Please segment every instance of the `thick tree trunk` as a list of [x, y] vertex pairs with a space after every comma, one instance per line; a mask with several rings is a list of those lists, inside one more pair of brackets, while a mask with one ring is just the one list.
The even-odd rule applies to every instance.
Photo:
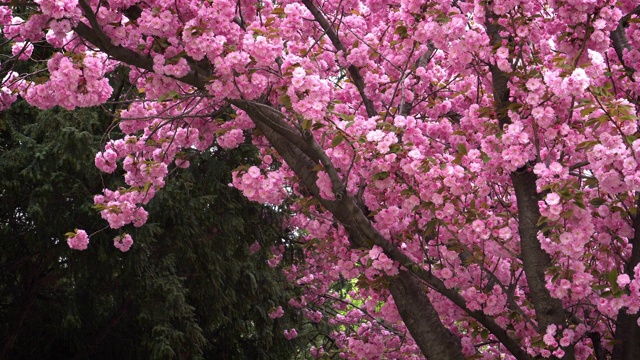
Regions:
[[[536, 189], [536, 176], [526, 164], [510, 174], [517, 200], [519, 231], [523, 267], [530, 290], [531, 300], [536, 312], [536, 319], [538, 323], [538, 330], [543, 333], [550, 324], [564, 325], [565, 319], [564, 309], [561, 301], [552, 297], [545, 285], [545, 273], [551, 262], [550, 256], [543, 250], [537, 237], [539, 229], [537, 225], [540, 215], [538, 204], [539, 196]], [[507, 112], [510, 104], [509, 76], [495, 65], [491, 65], [490, 69], [492, 76], [492, 89], [497, 116], [501, 129], [511, 122]], [[500, 45], [503, 39], [500, 35], [501, 27], [498, 23], [498, 17], [487, 9], [486, 13], [487, 31], [493, 45]], [[564, 349], [566, 353], [564, 359], [571, 359], [575, 358], [573, 346]]]
[[[616, 320], [616, 329], [615, 338], [616, 342], [613, 351], [612, 360], [635, 360], [640, 359], [640, 327], [637, 322], [639, 317], [638, 314], [630, 315], [626, 313], [626, 308], [622, 308], [619, 313]], [[636, 215], [633, 221], [633, 225], [635, 233], [633, 239], [630, 239], [633, 246], [631, 256], [627, 262], [625, 272], [632, 278], [634, 278], [634, 269], [640, 262], [640, 212], [640, 193], [637, 193]]]
[[565, 319], [561, 301], [551, 297], [545, 286], [545, 272], [551, 261], [549, 256], [541, 247], [537, 236], [539, 229], [537, 225], [540, 215], [538, 204], [538, 195], [536, 191], [536, 175], [529, 169], [525, 168], [520, 171], [512, 173], [511, 176], [517, 199], [520, 241], [523, 266], [527, 277], [532, 302], [536, 311], [536, 317], [540, 331], [544, 331], [549, 324], [562, 324]]
[[427, 359], [435, 360], [466, 359], [461, 350], [460, 340], [452, 334], [445, 328], [427, 295], [425, 287], [422, 282], [409, 272], [402, 270], [398, 276], [392, 278], [389, 288], [401, 316], [410, 333]]
[[616, 319], [616, 342], [614, 346], [613, 354], [611, 360], [636, 360], [640, 359], [640, 328], [637, 323], [638, 318], [638, 314], [631, 315], [627, 314], [623, 308]]

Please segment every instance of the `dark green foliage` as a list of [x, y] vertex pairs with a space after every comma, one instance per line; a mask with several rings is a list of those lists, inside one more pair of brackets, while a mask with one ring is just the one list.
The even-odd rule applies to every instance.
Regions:
[[[275, 211], [246, 201], [238, 192], [228, 187], [230, 170], [251, 158], [254, 150], [247, 146], [232, 152], [207, 152], [193, 157], [191, 168], [173, 173], [167, 186], [149, 205], [149, 224], [139, 229], [127, 227], [135, 242], [131, 250], [123, 254], [113, 247], [113, 238], [119, 232], [104, 228], [106, 224], [92, 207], [92, 196], [105, 187], [114, 188], [120, 180], [119, 175], [103, 176], [93, 167], [93, 159], [111, 122], [108, 116], [95, 109], [37, 111], [20, 102], [0, 115], [0, 358], [25, 359], [148, 359], [284, 359], [296, 357], [307, 340], [303, 337], [291, 342], [283, 338], [282, 331], [295, 326], [296, 319], [290, 314], [273, 322], [267, 315], [272, 307], [286, 304], [293, 291], [278, 271], [267, 267], [268, 248], [283, 241], [284, 234]], [[64, 234], [76, 228], [94, 232], [88, 250], [81, 252], [69, 250]], [[263, 250], [250, 255], [248, 247], [259, 240]]]

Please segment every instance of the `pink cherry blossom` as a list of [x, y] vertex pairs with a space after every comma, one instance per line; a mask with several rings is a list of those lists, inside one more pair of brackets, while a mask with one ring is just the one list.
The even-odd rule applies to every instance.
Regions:
[[278, 307], [269, 312], [269, 318], [274, 319], [276, 319], [282, 317], [284, 313], [282, 306], [278, 306]]
[[[9, 3], [0, 8], [0, 25], [12, 48], [3, 65], [51, 53], [36, 73], [7, 72], [0, 87], [0, 109], [6, 109], [20, 97], [39, 108], [74, 108], [107, 104], [124, 136], [109, 135], [93, 161], [103, 173], [124, 172], [124, 186], [94, 196], [95, 207], [113, 230], [145, 225], [149, 217], [145, 207], [180, 168], [189, 167], [191, 152], [221, 152], [252, 145], [256, 153], [232, 172], [230, 183], [249, 199], [285, 211], [284, 226], [296, 235], [295, 246], [304, 260], [290, 263], [284, 243], [270, 248], [269, 266], [277, 267], [299, 292], [288, 304], [309, 322], [333, 325], [330, 348], [314, 342], [311, 355], [352, 359], [444, 357], [435, 348], [452, 358], [515, 359], [574, 357], [578, 360], [600, 357], [623, 358], [618, 343], [640, 343], [625, 331], [640, 311], [640, 265], [636, 255], [640, 188], [638, 101], [640, 93], [640, 27], [637, 1], [414, 1], [329, 0], [325, 1], [132, 1], [39, 0], [26, 10]], [[89, 237], [81, 229], [66, 236], [70, 248], [87, 249]], [[443, 334], [433, 343], [414, 327], [434, 323]], [[131, 237], [123, 233], [113, 244], [124, 252], [132, 245]], [[124, 72], [133, 87], [124, 94], [114, 89]], [[302, 327], [283, 330], [285, 338], [294, 339]], [[126, 10], [134, 5], [141, 11], [136, 19]], [[256, 243], [248, 247], [251, 254], [261, 247]], [[269, 316], [282, 315], [279, 306]], [[410, 305], [419, 300], [421, 311]]]
[[298, 335], [297, 330], [295, 328], [288, 330], [284, 330], [284, 336], [287, 340], [291, 340], [297, 337]]
[[261, 248], [260, 244], [256, 241], [249, 247], [249, 250], [250, 254], [253, 254], [260, 250]]
[[123, 234], [125, 235], [118, 236], [114, 238], [114, 246], [118, 249], [123, 252], [128, 252], [133, 243], [133, 241], [130, 235], [128, 234]]
[[68, 235], [67, 242], [70, 248], [77, 250], [87, 250], [89, 242], [89, 238], [85, 230], [76, 230], [76, 232]]

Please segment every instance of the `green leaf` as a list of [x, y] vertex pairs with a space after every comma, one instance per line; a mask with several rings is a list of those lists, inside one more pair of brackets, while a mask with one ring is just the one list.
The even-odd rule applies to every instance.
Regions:
[[577, 197], [575, 198], [574, 199], [574, 204], [582, 209], [586, 209], [586, 207], [584, 203], [584, 201], [582, 197]]
[[374, 180], [383, 180], [389, 177], [389, 172], [380, 172], [376, 174], [371, 178]]
[[332, 140], [331, 145], [331, 147], [335, 147], [337, 146], [344, 141], [345, 137], [341, 134], [343, 133], [337, 133]]
[[595, 285], [591, 285], [591, 287], [594, 291], [598, 292], [606, 289], [610, 287], [609, 285], [605, 284], [593, 284]]
[[550, 220], [546, 217], [542, 216], [538, 219], [536, 226], [538, 227], [542, 226], [548, 222]]
[[406, 26], [400, 25], [395, 29], [394, 34], [400, 35], [399, 36], [404, 39], [408, 37], [408, 30]]
[[416, 192], [415, 191], [411, 189], [405, 189], [401, 191], [400, 194], [405, 196], [412, 195]]
[[586, 141], [579, 143], [576, 147], [577, 150], [584, 149], [589, 149], [598, 144], [600, 142], [596, 140], [591, 140], [593, 141]]
[[395, 144], [390, 145], [390, 153], [400, 153], [402, 150], [402, 145], [397, 143]]
[[353, 122], [355, 118], [355, 115], [353, 114], [345, 114], [337, 113], [336, 115], [340, 118], [346, 121]]
[[281, 104], [286, 108], [290, 109], [292, 106], [292, 102], [290, 97], [285, 93], [281, 95], [279, 99]]
[[459, 153], [463, 155], [467, 155], [467, 153], [468, 153], [465, 145], [461, 143], [459, 143], [457, 148]]
[[[275, 18], [273, 17], [268, 17], [264, 24], [265, 28], [266, 27], [270, 26], [275, 20]], [[255, 34], [255, 29], [254, 32]]]
[[303, 119], [302, 123], [301, 125], [303, 130], [307, 130], [311, 129], [312, 123], [313, 122], [309, 119]]
[[425, 229], [423, 235], [425, 238], [429, 238], [434, 232], [439, 222], [440, 221], [436, 218], [433, 218], [426, 224]]
[[168, 93], [163, 95], [158, 98], [158, 101], [162, 102], [163, 101], [168, 100], [166, 99], [174, 100], [180, 97], [180, 95], [177, 91], [173, 90]]
[[613, 269], [613, 270], [609, 272], [607, 278], [612, 287], [614, 286], [617, 287], [617, 283], [618, 273], [617, 269]]

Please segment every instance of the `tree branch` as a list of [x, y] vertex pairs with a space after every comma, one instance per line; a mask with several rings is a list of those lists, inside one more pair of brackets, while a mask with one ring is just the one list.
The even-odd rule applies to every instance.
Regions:
[[[627, 314], [625, 307], [619, 311], [616, 321], [615, 343], [612, 356], [612, 360], [629, 360], [640, 359], [640, 328], [637, 324], [639, 314]], [[631, 240], [632, 248], [632, 253], [625, 267], [625, 271], [633, 280], [635, 267], [640, 263], [640, 212], [640, 193], [636, 191], [636, 214], [633, 221], [634, 236]]]
[[[552, 297], [546, 287], [545, 273], [551, 262], [551, 258], [541, 247], [537, 236], [539, 229], [537, 223], [540, 217], [540, 211], [538, 205], [539, 198], [536, 189], [537, 176], [525, 164], [523, 167], [510, 174], [517, 200], [518, 216], [518, 225], [521, 247], [521, 256], [524, 270], [530, 290], [531, 300], [536, 312], [536, 318], [539, 329], [543, 331], [551, 324], [563, 325], [565, 321], [565, 312], [561, 301]], [[494, 64], [489, 66], [492, 76], [492, 88], [496, 111], [501, 129], [509, 123], [508, 108], [510, 104], [509, 98], [510, 94], [508, 86], [509, 76]], [[498, 22], [498, 17], [486, 8], [486, 25], [487, 33], [493, 45], [497, 46], [503, 42], [500, 33], [502, 29]], [[574, 359], [573, 348], [569, 345], [566, 349], [565, 359]]]
[[[403, 288], [395, 287], [396, 297], [400, 293], [413, 295], [422, 292], [422, 298], [410, 299], [394, 298], [400, 311], [406, 315], [411, 314], [410, 319], [404, 319], [412, 323], [412, 327], [421, 325], [421, 330], [416, 333], [411, 332], [414, 339], [426, 356], [431, 353], [438, 354], [448, 354], [444, 359], [463, 359], [460, 346], [454, 346], [451, 342], [451, 334], [441, 323], [435, 309], [426, 312], [424, 306], [433, 308], [423, 289], [416, 289], [417, 284], [422, 287], [420, 283], [406, 279], [402, 280]], [[341, 201], [332, 201], [323, 199], [319, 195], [319, 190], [316, 184], [317, 176], [314, 170], [315, 162], [305, 154], [309, 151], [303, 151], [295, 146], [296, 141], [286, 138], [280, 133], [270, 128], [269, 124], [279, 122], [275, 119], [264, 119], [265, 115], [277, 116], [278, 112], [269, 112], [261, 111], [261, 106], [247, 101], [232, 101], [233, 104], [247, 113], [277, 151], [300, 179], [303, 185], [330, 211], [338, 218], [346, 216], [342, 212], [338, 211], [340, 202], [347, 200], [354, 204], [353, 199], [345, 195]], [[401, 308], [409, 304], [416, 305], [416, 301], [422, 306], [413, 310]], [[427, 327], [426, 324], [436, 327]], [[370, 225], [369, 221], [365, 218], [366, 222]]]
[[[424, 67], [428, 64], [434, 55], [437, 50], [431, 41], [427, 45], [428, 50], [419, 57], [415, 64], [415, 68]], [[402, 102], [398, 109], [398, 114], [402, 116], [408, 116], [410, 112], [413, 107], [413, 103], [406, 103]]]
[[537, 236], [539, 229], [537, 223], [541, 216], [538, 205], [538, 195], [536, 191], [536, 175], [526, 166], [512, 173], [511, 177], [517, 199], [519, 230], [523, 267], [526, 274], [532, 300], [536, 313], [539, 328], [542, 332], [551, 324], [561, 324], [565, 321], [564, 311], [561, 301], [552, 297], [546, 288], [545, 273], [551, 262], [551, 258], [541, 247]]
[[415, 340], [427, 359], [466, 359], [461, 351], [462, 347], [459, 339], [444, 327], [437, 312], [433, 306], [421, 281], [408, 271], [401, 270], [398, 276], [390, 279], [389, 288], [401, 316], [410, 333], [414, 339], [425, 339], [425, 342]]
[[[346, 56], [346, 48], [329, 22], [326, 18], [311, 0], [302, 0], [302, 2], [312, 14], [314, 18], [320, 25], [331, 41], [334, 46], [338, 51], [342, 51], [344, 56]], [[373, 103], [365, 94], [365, 84], [363, 78], [360, 73], [358, 68], [351, 64], [348, 68], [348, 72], [362, 99], [368, 116], [373, 117], [377, 115], [377, 112]]]
[[[84, 0], [79, 0], [79, 4], [83, 12], [91, 27], [80, 21], [74, 29], [77, 34], [114, 59], [133, 66], [149, 71], [153, 71], [153, 58], [136, 52], [130, 49], [113, 45], [110, 39], [102, 30], [98, 23], [94, 13], [89, 4]], [[176, 79], [203, 91], [206, 84], [205, 78], [196, 72], [191, 65], [192, 70], [186, 76]]]
[[616, 29], [610, 33], [610, 40], [612, 41], [613, 47], [620, 62], [624, 68], [629, 78], [633, 80], [632, 76], [635, 71], [635, 69], [628, 67], [623, 59], [623, 53], [625, 49], [631, 50], [632, 48], [629, 44], [628, 40], [625, 33], [625, 29], [628, 25], [628, 22], [632, 15], [640, 15], [640, 6], [638, 6], [630, 13], [621, 18]]
[[[305, 154], [310, 150], [303, 151], [295, 147], [294, 142], [269, 127], [268, 124], [278, 122], [274, 119], [266, 120], [261, 117], [266, 115], [277, 116], [285, 116], [278, 112], [271, 112], [257, 111], [257, 106], [253, 102], [233, 100], [233, 104], [247, 113], [253, 121], [300, 179], [302, 183], [321, 203], [349, 232], [355, 244], [371, 244], [380, 246], [389, 257], [424, 281], [432, 288], [446, 297], [486, 328], [519, 360], [528, 360], [529, 356], [519, 345], [515, 340], [490, 317], [480, 311], [472, 311], [467, 308], [466, 301], [456, 290], [447, 288], [441, 280], [413, 261], [399, 249], [388, 241], [376, 230], [357, 204], [353, 196], [346, 194], [339, 200], [332, 201], [321, 198], [316, 184], [317, 176], [313, 169], [315, 165], [314, 161]], [[286, 134], [294, 134], [293, 129]], [[291, 127], [283, 121], [284, 125]], [[416, 339], [417, 343], [421, 339]]]
[[[550, 265], [551, 261], [550, 257], [541, 247], [537, 237], [539, 229], [537, 225], [540, 215], [538, 204], [538, 195], [536, 191], [536, 176], [526, 165], [511, 174], [511, 177], [517, 200], [519, 229], [523, 266], [530, 289], [533, 304], [536, 310], [536, 316], [540, 330], [545, 330], [549, 324], [561, 324], [565, 321], [563, 308], [560, 300], [552, 298], [545, 286], [545, 271]], [[511, 121], [508, 116], [509, 96], [509, 90], [508, 85], [509, 77], [495, 65], [491, 65], [493, 95], [499, 123], [502, 128]], [[498, 18], [487, 9], [486, 12], [487, 32], [494, 46], [503, 42], [500, 33], [501, 28], [498, 24]]]

